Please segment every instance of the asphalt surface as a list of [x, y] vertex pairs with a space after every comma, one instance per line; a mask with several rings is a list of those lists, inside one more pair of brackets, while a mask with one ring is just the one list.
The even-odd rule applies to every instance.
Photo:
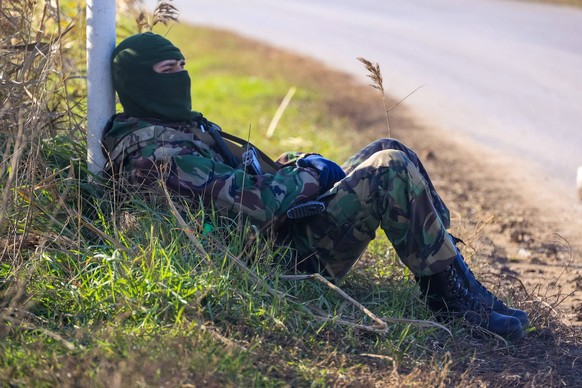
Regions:
[[561, 199], [579, 208], [575, 193], [576, 171], [582, 163], [582, 9], [503, 0], [408, 0], [404, 1], [368, 0], [174, 0], [183, 21], [228, 29], [273, 45], [313, 57], [328, 65], [351, 74], [367, 82], [365, 70], [355, 58], [364, 57], [381, 65], [386, 92], [399, 100], [421, 86], [404, 102], [421, 121], [433, 126], [448, 136], [459, 132], [482, 145], [512, 157], [510, 163], [546, 190], [553, 191]]

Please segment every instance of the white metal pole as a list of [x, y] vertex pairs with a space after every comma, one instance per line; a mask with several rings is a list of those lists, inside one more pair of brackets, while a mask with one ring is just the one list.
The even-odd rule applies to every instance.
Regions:
[[101, 151], [101, 139], [102, 131], [108, 119], [115, 111], [115, 100], [110, 71], [110, 57], [116, 43], [116, 0], [87, 0], [86, 4], [87, 22], [87, 87], [88, 99], [87, 103], [88, 147], [88, 166], [91, 173], [99, 174], [102, 170], [106, 160]]

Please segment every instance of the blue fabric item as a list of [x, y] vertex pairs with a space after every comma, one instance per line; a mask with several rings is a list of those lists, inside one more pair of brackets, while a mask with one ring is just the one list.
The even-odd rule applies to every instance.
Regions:
[[297, 166], [305, 168], [313, 168], [319, 171], [319, 182], [323, 192], [329, 190], [338, 181], [344, 178], [346, 175], [340, 166], [334, 162], [319, 155], [310, 155], [297, 160]]

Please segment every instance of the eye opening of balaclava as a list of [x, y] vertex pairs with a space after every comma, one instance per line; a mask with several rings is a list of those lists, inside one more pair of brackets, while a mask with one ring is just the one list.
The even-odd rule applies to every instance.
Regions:
[[172, 73], [158, 73], [153, 70], [153, 65], [159, 62], [172, 59], [183, 61], [184, 57], [178, 48], [165, 38], [157, 34], [148, 32], [134, 35], [122, 41], [114, 50], [111, 63], [113, 84], [124, 110], [127, 115], [135, 117], [152, 118], [174, 121], [183, 121], [192, 119], [190, 90], [191, 81], [187, 71], [183, 71]]

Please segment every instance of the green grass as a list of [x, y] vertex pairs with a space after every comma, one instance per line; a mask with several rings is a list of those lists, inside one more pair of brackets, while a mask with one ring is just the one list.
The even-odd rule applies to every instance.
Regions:
[[[226, 386], [433, 385], [464, 381], [464, 375], [454, 376], [450, 369], [449, 352], [454, 352], [456, 365], [470, 363], [476, 353], [469, 332], [459, 325], [448, 326], [455, 339], [438, 327], [423, 328], [407, 323], [390, 323], [384, 334], [355, 327], [371, 328], [373, 320], [326, 285], [314, 280], [295, 281], [282, 278], [293, 252], [265, 236], [256, 235], [253, 228], [237, 220], [226, 220], [208, 210], [175, 200], [186, 226], [173, 211], [164, 194], [133, 193], [127, 187], [103, 188], [89, 184], [86, 171], [84, 133], [66, 113], [39, 122], [24, 122], [30, 135], [16, 168], [2, 161], [0, 188], [8, 206], [1, 217], [3, 251], [0, 267], [0, 385], [31, 386]], [[373, 121], [374, 114], [349, 114], [362, 89], [338, 102], [337, 92], [351, 92], [348, 79], [328, 74], [327, 70], [308, 64], [295, 69], [288, 55], [221, 32], [178, 24], [167, 35], [184, 51], [192, 81], [193, 107], [234, 135], [245, 136], [275, 157], [285, 150], [309, 150], [340, 161], [378, 135], [357, 130], [362, 124], [353, 117]], [[371, 245], [359, 264], [338, 286], [378, 317], [432, 319], [422, 301], [408, 271], [400, 265], [386, 238], [380, 235]], [[263, 135], [282, 98], [292, 86], [298, 89], [271, 140]], [[1, 134], [3, 161], [8, 161], [15, 156], [13, 131]], [[12, 93], [25, 109], [41, 101], [29, 101], [26, 93]], [[501, 352], [505, 345], [492, 339], [493, 352]], [[197, 239], [207, 254], [202, 255], [191, 238]], [[16, 178], [9, 182], [6, 177], [15, 171]], [[50, 65], [62, 71], [57, 59]], [[204, 223], [212, 219], [211, 231]], [[49, 119], [58, 116], [58, 126]], [[39, 73], [47, 68], [39, 62]]]
[[[253, 50], [251, 42], [246, 42], [245, 49], [241, 50], [240, 41], [228, 34], [217, 34], [213, 31], [179, 24], [173, 26], [168, 36], [184, 53], [187, 63], [186, 67], [192, 79], [192, 91], [193, 109], [203, 112], [206, 117], [220, 125], [223, 129], [236, 135], [250, 140], [262, 149], [268, 150], [272, 158], [287, 150], [314, 150], [332, 159], [343, 160], [350, 156], [354, 149], [352, 136], [349, 132], [350, 124], [347, 118], [328, 114], [326, 100], [332, 97], [316, 87], [310, 87], [308, 79], [300, 83], [289, 75], [281, 58], [271, 58]], [[264, 136], [271, 120], [283, 98], [291, 87], [297, 88], [292, 101], [281, 119], [273, 137], [269, 140]], [[363, 145], [367, 138], [358, 144]]]
[[[205, 241], [200, 231], [193, 228], [211, 254], [208, 258], [199, 258], [173, 218], [159, 209], [145, 209], [143, 203], [130, 202], [126, 206], [135, 217], [131, 232], [109, 230], [105, 222], [97, 226], [115, 237], [122, 250], [105, 244], [93, 245], [91, 240], [81, 240], [78, 252], [48, 247], [37, 257], [32, 257], [20, 268], [3, 267], [5, 297], [18, 309], [14, 323], [7, 323], [4, 328], [9, 334], [0, 346], [3, 356], [0, 366], [3, 378], [14, 384], [73, 384], [90, 385], [95, 382], [108, 386], [121, 377], [124, 384], [175, 384], [177, 374], [187, 381], [203, 381], [241, 385], [284, 385], [290, 376], [296, 383], [322, 385], [336, 378], [345, 366], [322, 368], [316, 358], [329, 353], [349, 354], [362, 352], [387, 354], [405, 364], [415, 351], [414, 345], [436, 330], [416, 330], [404, 325], [393, 327], [386, 336], [373, 336], [361, 342], [363, 334], [334, 325], [332, 321], [315, 322], [304, 306], [312, 306], [337, 317], [351, 318], [356, 322], [365, 322], [364, 317], [325, 286], [314, 282], [290, 282], [278, 280], [279, 268], [276, 262], [280, 257], [270, 241], [260, 240], [244, 248], [253, 262], [249, 267], [269, 285], [286, 295], [272, 296], [264, 286], [236, 267], [224, 250], [240, 256], [247, 239], [245, 231], [230, 239], [228, 248], [223, 245], [223, 239]], [[355, 273], [346, 281], [345, 290], [380, 315], [427, 317], [427, 312], [413, 303], [414, 288], [399, 275], [388, 273], [381, 277], [371, 275], [372, 269], [368, 268], [366, 273]], [[200, 214], [192, 216], [189, 224], [197, 226]], [[25, 287], [24, 294], [18, 294], [17, 285]], [[380, 260], [377, 265], [382, 268], [386, 264]]]
[[[0, 269], [1, 316], [0, 377], [2, 384], [43, 386], [66, 385], [175, 385], [205, 382], [210, 385], [264, 386], [307, 385], [318, 386], [370, 378], [362, 353], [384, 354], [386, 367], [417, 364], [426, 352], [421, 346], [429, 336], [448, 338], [442, 329], [423, 329], [396, 323], [382, 336], [337, 323], [338, 318], [370, 327], [372, 320], [324, 284], [314, 281], [290, 281], [279, 278], [293, 252], [265, 237], [254, 235], [251, 227], [187, 205], [181, 215], [208, 255], [201, 255], [162, 195], [150, 199], [122, 188], [99, 188], [87, 182], [83, 133], [69, 132], [64, 120], [56, 135], [29, 138], [16, 185], [0, 187], [11, 201], [4, 225], [12, 234], [3, 241], [5, 248]], [[251, 140], [274, 156], [288, 149], [316, 151], [341, 161], [368, 139], [353, 141], [348, 117], [329, 114], [330, 95], [309, 83], [286, 75], [283, 58], [271, 58], [240, 47], [240, 41], [229, 35], [177, 24], [168, 37], [183, 49], [193, 81], [193, 107], [231, 132]], [[354, 298], [380, 316], [430, 319], [428, 311], [415, 299], [416, 289], [400, 267], [393, 267], [394, 256], [385, 238], [372, 245], [370, 265], [352, 273], [340, 286]], [[298, 89], [273, 138], [266, 140], [264, 133], [283, 96], [292, 86]], [[205, 230], [203, 219], [214, 218], [212, 231]], [[4, 138], [4, 150], [10, 150], [9, 138]], [[31, 161], [40, 167], [31, 170], [26, 168]], [[247, 267], [236, 263], [239, 258]]]

